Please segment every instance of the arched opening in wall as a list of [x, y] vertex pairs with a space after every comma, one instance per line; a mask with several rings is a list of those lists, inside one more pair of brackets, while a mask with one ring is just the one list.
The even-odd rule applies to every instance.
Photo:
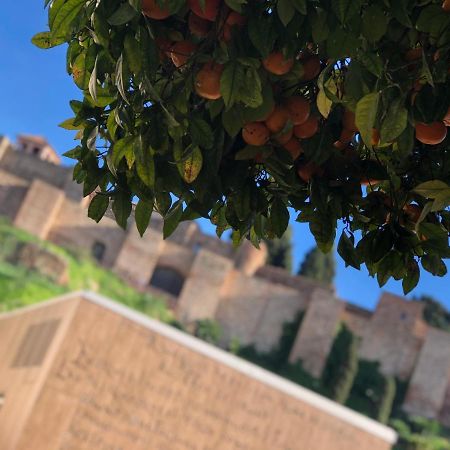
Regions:
[[184, 282], [184, 277], [180, 273], [173, 269], [168, 267], [156, 267], [154, 271], [150, 281], [150, 285], [167, 292], [174, 296], [178, 296], [182, 289]]
[[99, 262], [102, 262], [103, 260], [106, 249], [106, 245], [101, 242], [97, 241], [92, 245], [91, 252], [91, 254], [93, 258]]

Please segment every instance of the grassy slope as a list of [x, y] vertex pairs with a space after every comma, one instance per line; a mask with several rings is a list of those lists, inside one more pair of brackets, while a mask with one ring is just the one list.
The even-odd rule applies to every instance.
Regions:
[[[82, 289], [92, 290], [109, 297], [140, 311], [164, 321], [172, 321], [172, 316], [166, 307], [163, 301], [146, 294], [141, 294], [127, 285], [111, 272], [98, 266], [93, 260], [86, 256], [77, 254], [47, 242], [41, 241], [25, 232], [17, 229], [8, 224], [5, 220], [0, 219], [0, 311], [6, 311], [14, 308], [39, 302], [64, 293]], [[13, 265], [7, 262], [9, 256], [20, 242], [35, 242], [65, 259], [68, 263], [69, 281], [67, 286], [61, 286], [57, 285], [47, 278], [33, 271], [28, 270], [22, 267]]]

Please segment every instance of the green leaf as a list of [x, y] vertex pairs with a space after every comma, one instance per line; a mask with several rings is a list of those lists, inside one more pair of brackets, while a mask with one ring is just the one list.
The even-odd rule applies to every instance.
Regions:
[[124, 65], [123, 54], [121, 54], [117, 61], [116, 65], [116, 69], [115, 73], [116, 77], [116, 85], [119, 92], [122, 98], [128, 103], [127, 95], [125, 86], [124, 73]]
[[98, 55], [97, 55], [92, 73], [91, 74], [90, 79], [88, 84], [88, 88], [89, 92], [93, 99], [96, 104], [97, 100], [97, 69]]
[[108, 18], [108, 23], [114, 26], [119, 26], [125, 24], [129, 22], [136, 17], [137, 17], [138, 13], [129, 3], [122, 3], [120, 7]]
[[134, 74], [139, 74], [142, 69], [142, 59], [140, 49], [140, 44], [132, 34], [128, 33], [125, 37], [124, 42], [124, 46], [125, 56], [129, 67]]
[[445, 264], [439, 256], [435, 255], [425, 254], [421, 259], [421, 263], [424, 269], [433, 275], [441, 277], [447, 274], [447, 269]]
[[72, 69], [72, 73], [75, 84], [82, 90], [87, 90], [89, 85], [90, 77], [90, 73], [87, 68], [86, 63], [87, 58], [85, 52], [78, 55], [74, 62]]
[[403, 291], [405, 295], [412, 291], [417, 285], [419, 281], [420, 277], [420, 270], [417, 263], [414, 259], [408, 266], [406, 274], [402, 282]]
[[133, 146], [134, 147], [136, 136], [127, 136], [123, 138], [116, 141], [112, 147], [112, 163], [115, 168], [119, 168], [118, 167], [122, 159], [125, 157], [129, 166], [131, 161], [135, 161], [134, 160], [135, 155]]
[[50, 32], [41, 32], [34, 35], [31, 41], [36, 47], [43, 49], [48, 49], [62, 44], [66, 41], [65, 40], [64, 38], [54, 38]]
[[182, 202], [181, 200], [178, 200], [164, 217], [163, 234], [163, 238], [166, 239], [174, 232], [178, 225], [183, 213]]
[[307, 13], [307, 0], [291, 0], [292, 3], [295, 9], [303, 15], [306, 15]]
[[143, 236], [148, 227], [151, 217], [153, 210], [153, 201], [149, 201], [140, 199], [135, 208], [135, 220], [136, 226], [141, 237]]
[[341, 23], [344, 24], [346, 23], [358, 13], [360, 12], [361, 7], [362, 3], [361, 0], [332, 0], [332, 8]]
[[96, 194], [91, 201], [88, 208], [88, 217], [94, 220], [98, 223], [104, 215], [109, 205], [109, 196], [102, 194]]
[[325, 91], [321, 89], [318, 93], [316, 101], [317, 105], [317, 107], [321, 115], [325, 118], [327, 118], [331, 110], [332, 104], [333, 106], [333, 101], [329, 99], [325, 93]]
[[280, 198], [276, 197], [273, 201], [271, 206], [269, 219], [271, 228], [275, 235], [280, 239], [288, 227], [290, 217], [289, 212], [284, 202]]
[[358, 48], [360, 45], [360, 38], [352, 33], [341, 28], [338, 28], [331, 33], [328, 37], [327, 42], [327, 49], [329, 58], [338, 59], [353, 57], [357, 52]]
[[148, 150], [147, 152], [140, 154], [136, 161], [136, 167], [137, 173], [139, 177], [146, 186], [153, 188], [155, 184], [155, 165], [153, 155], [152, 156]]
[[343, 231], [339, 240], [337, 249], [338, 253], [343, 259], [345, 263], [346, 267], [351, 266], [358, 270], [360, 269], [360, 263], [353, 243], [351, 239], [347, 235], [345, 231]]
[[277, 5], [277, 9], [278, 15], [280, 19], [284, 26], [287, 26], [291, 21], [293, 18], [295, 14], [295, 9], [293, 5], [290, 0], [278, 0]]
[[240, 109], [232, 108], [222, 113], [222, 123], [226, 131], [231, 137], [235, 137], [243, 127], [244, 123], [243, 117]]
[[311, 22], [312, 36], [315, 43], [319, 43], [325, 41], [328, 37], [330, 32], [327, 20], [327, 12], [322, 9], [316, 9], [315, 13], [311, 14]]
[[379, 92], [375, 93], [366, 94], [362, 99], [358, 101], [356, 108], [356, 113], [355, 122], [360, 132], [362, 138], [367, 147], [372, 147], [371, 141], [372, 139], [372, 130], [375, 124], [378, 109], [379, 99]]
[[[55, 18], [57, 14], [61, 8], [66, 2], [66, 0], [55, 0], [51, 2], [51, 4], [48, 10], [48, 18], [49, 28], [52, 29]], [[46, 0], [46, 2], [48, 2], [52, 0]]]
[[245, 74], [240, 87], [239, 92], [239, 100], [243, 103], [248, 107], [252, 108], [256, 108], [262, 105], [263, 101], [261, 80], [258, 71], [253, 67], [249, 67], [245, 69]]
[[64, 121], [58, 125], [61, 128], [68, 130], [77, 130], [84, 129], [84, 125], [83, 123], [77, 124], [74, 123], [75, 119], [76, 118], [71, 118]]
[[393, 142], [396, 138], [400, 136], [406, 128], [407, 124], [408, 114], [408, 110], [403, 106], [403, 102], [401, 98], [400, 98], [390, 102], [386, 115], [383, 120], [381, 127], [380, 134], [380, 138], [382, 143], [388, 143]]
[[119, 226], [125, 230], [127, 226], [127, 220], [131, 213], [132, 209], [132, 205], [131, 198], [130, 194], [123, 191], [118, 191], [114, 197], [112, 206], [112, 210], [114, 214], [116, 221]]
[[245, 107], [242, 109], [243, 117], [239, 122], [239, 128], [242, 128], [242, 122], [248, 123], [249, 122], [260, 121], [267, 117], [270, 112], [273, 111], [275, 104], [272, 86], [267, 82], [262, 85], [260, 90], [260, 94], [262, 97], [260, 106], [254, 107]]
[[174, 147], [174, 155], [176, 159], [179, 172], [185, 182], [190, 183], [194, 182], [198, 176], [202, 168], [203, 162], [203, 156], [199, 147], [195, 146], [196, 147], [191, 148], [189, 153], [187, 157], [183, 155], [182, 151], [180, 147]]
[[67, 0], [57, 11], [53, 20], [50, 31], [53, 39], [57, 39], [66, 38], [70, 34], [71, 30], [71, 26], [74, 20], [76, 19], [87, 0]]
[[188, 128], [192, 141], [194, 144], [206, 149], [212, 148], [214, 142], [214, 138], [211, 127], [205, 120], [195, 117], [190, 120]]
[[381, 39], [385, 35], [389, 21], [389, 17], [385, 14], [382, 8], [378, 5], [371, 5], [365, 10], [362, 22], [362, 32], [369, 42], [375, 42]]
[[413, 189], [413, 191], [422, 196], [426, 198], [434, 199], [443, 194], [441, 193], [446, 193], [450, 192], [450, 186], [444, 182], [440, 180], [431, 180], [420, 184]]
[[220, 91], [222, 95], [226, 108], [229, 109], [233, 104], [239, 100], [239, 91], [241, 88], [245, 75], [243, 66], [236, 62], [229, 62], [225, 67], [223, 72], [221, 76], [220, 87]]
[[256, 155], [260, 155], [263, 157], [267, 156], [274, 151], [271, 146], [255, 146], [247, 145], [236, 153], [235, 160], [244, 160], [255, 159]]
[[271, 17], [260, 17], [256, 16], [250, 18], [248, 27], [248, 31], [250, 39], [255, 48], [260, 52], [263, 57], [266, 57], [272, 50], [274, 46], [275, 42], [277, 38], [277, 34], [273, 26]]

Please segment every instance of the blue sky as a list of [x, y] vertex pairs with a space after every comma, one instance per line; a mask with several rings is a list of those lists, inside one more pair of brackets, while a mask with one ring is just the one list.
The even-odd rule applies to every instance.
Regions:
[[[46, 28], [47, 15], [43, 8], [43, 0], [25, 0], [25, 2], [7, 1], [3, 6], [0, 21], [0, 54], [2, 58], [0, 73], [0, 85], [2, 89], [0, 107], [0, 133], [9, 136], [13, 141], [18, 133], [38, 134], [45, 136], [61, 154], [75, 145], [71, 133], [59, 128], [58, 124], [72, 115], [68, 103], [70, 99], [79, 98], [79, 92], [65, 71], [65, 48], [60, 47], [46, 51], [40, 50], [31, 45], [30, 40], [33, 34]], [[336, 284], [338, 295], [342, 298], [368, 308], [374, 308], [381, 292], [376, 281], [368, 276], [367, 272], [363, 267], [360, 271], [345, 267], [338, 257]], [[450, 274], [445, 278], [434, 277], [424, 272], [418, 286], [412, 295], [428, 294], [432, 295], [450, 308]], [[314, 246], [314, 241], [306, 225], [293, 222], [294, 250], [294, 268], [297, 268], [305, 252]], [[398, 294], [402, 293], [400, 282], [391, 281], [382, 289]], [[213, 232], [212, 227], [201, 223], [206, 232]]]

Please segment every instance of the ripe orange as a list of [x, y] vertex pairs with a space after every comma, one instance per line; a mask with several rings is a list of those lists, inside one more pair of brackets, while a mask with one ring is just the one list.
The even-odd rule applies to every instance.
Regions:
[[203, 10], [200, 0], [188, 0], [187, 2], [190, 9], [198, 16], [209, 21], [215, 21], [219, 11], [221, 0], [204, 0], [205, 6]]
[[345, 110], [343, 116], [342, 121], [344, 128], [348, 130], [353, 132], [357, 132], [359, 130], [358, 129], [355, 123], [355, 113], [349, 110]]
[[447, 128], [443, 122], [435, 122], [428, 124], [418, 122], [415, 126], [416, 135], [416, 139], [425, 144], [434, 145], [441, 143], [446, 137], [447, 133]]
[[406, 52], [404, 56], [405, 60], [409, 62], [416, 61], [422, 58], [422, 48], [418, 47], [420, 48], [414, 48], [410, 49]]
[[304, 72], [303, 73], [301, 80], [305, 81], [309, 81], [315, 78], [320, 74], [321, 70], [321, 64], [320, 60], [317, 55], [313, 55], [305, 58], [302, 62]]
[[270, 130], [271, 133], [279, 133], [286, 125], [290, 117], [288, 110], [285, 107], [277, 105], [274, 109], [270, 116], [269, 116], [265, 122], [266, 127]]
[[442, 9], [447, 12], [450, 12], [450, 0], [444, 0], [442, 5]]
[[418, 221], [422, 212], [422, 208], [419, 206], [415, 204], [408, 204], [402, 209], [406, 212], [405, 213], [409, 220], [415, 223]]
[[299, 125], [305, 122], [308, 118], [310, 114], [310, 107], [309, 103], [306, 99], [301, 96], [293, 96], [286, 100], [285, 104], [290, 114], [291, 121], [295, 125]]
[[198, 37], [203, 37], [207, 36], [207, 35], [210, 30], [211, 26], [211, 22], [204, 19], [196, 15], [195, 13], [191, 12], [188, 19], [188, 26], [191, 33], [192, 34]]
[[379, 144], [380, 140], [380, 132], [378, 129], [374, 128], [372, 128], [371, 138], [371, 142], [372, 146], [376, 146]]
[[282, 52], [273, 52], [266, 58], [262, 62], [265, 69], [269, 72], [278, 75], [283, 75], [288, 73], [292, 68], [295, 61], [291, 58], [286, 59]]
[[367, 186], [376, 184], [380, 182], [380, 180], [372, 179], [370, 179], [366, 177], [362, 177], [360, 180], [360, 184], [363, 186]]
[[315, 135], [319, 128], [319, 123], [318, 118], [314, 116], [310, 116], [307, 121], [302, 124], [298, 125], [294, 127], [294, 132], [295, 136], [301, 139], [306, 139], [311, 137]]
[[195, 89], [198, 95], [206, 99], [215, 100], [221, 97], [220, 88], [220, 80], [223, 70], [223, 65], [212, 62], [208, 62], [203, 66], [197, 74], [195, 80]]
[[181, 41], [177, 42], [171, 47], [170, 54], [172, 61], [176, 67], [180, 67], [185, 65], [189, 59], [192, 54], [193, 54], [197, 46], [193, 42], [184, 40], [186, 41]]
[[260, 146], [265, 144], [268, 140], [270, 136], [270, 132], [264, 124], [260, 122], [253, 122], [245, 125], [242, 131], [242, 135], [243, 139], [247, 144], [256, 146]]
[[291, 127], [289, 130], [275, 137], [275, 139], [279, 144], [283, 145], [290, 141], [293, 136], [293, 130]]
[[155, 42], [158, 48], [159, 58], [161, 62], [165, 61], [170, 55], [170, 50], [171, 48], [173, 43], [169, 40], [161, 37], [155, 38]]
[[295, 161], [300, 155], [303, 151], [299, 141], [294, 137], [282, 146], [291, 154], [292, 159]]
[[234, 11], [231, 11], [228, 16], [223, 27], [222, 35], [225, 42], [229, 42], [232, 37], [232, 27], [235, 26], [240, 27], [244, 26], [247, 21], [247, 17], [244, 16]]
[[354, 131], [344, 128], [343, 128], [340, 135], [339, 140], [340, 141], [343, 143], [347, 144], [352, 140], [355, 133], [354, 132]]
[[443, 119], [443, 121], [446, 126], [450, 126], [450, 107], [449, 107], [446, 114]]
[[303, 181], [308, 182], [310, 181], [312, 177], [316, 174], [320, 174], [319, 175], [323, 172], [321, 168], [315, 163], [311, 161], [306, 163], [299, 166], [297, 170], [297, 172], [299, 176]]
[[163, 7], [161, 8], [155, 0], [142, 0], [142, 10], [145, 15], [150, 18], [157, 20], [161, 20], [165, 19], [171, 15], [170, 11], [169, 11], [168, 7]]

